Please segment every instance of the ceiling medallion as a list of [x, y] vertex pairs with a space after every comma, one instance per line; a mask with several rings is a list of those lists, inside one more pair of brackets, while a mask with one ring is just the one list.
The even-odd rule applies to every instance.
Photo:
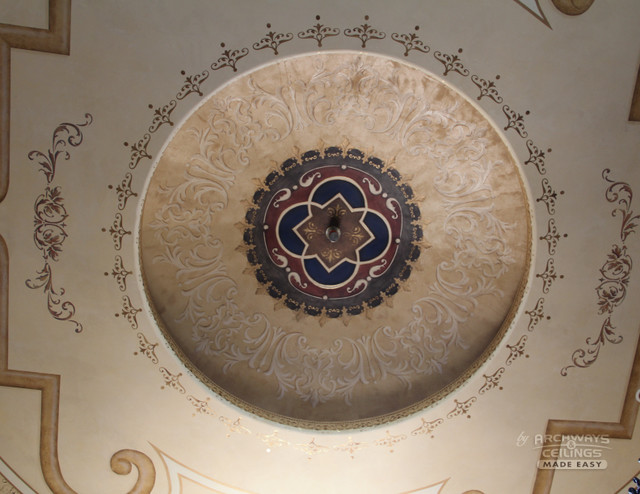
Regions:
[[237, 77], [211, 94], [178, 126], [153, 167], [140, 213], [138, 240], [142, 283], [149, 307], [164, 337], [182, 363], [216, 393], [245, 409], [278, 422], [315, 429], [344, 429], [375, 425], [406, 416], [446, 396], [472, 376], [500, 344], [520, 305], [531, 267], [531, 214], [517, 161], [498, 128], [473, 103], [448, 84], [418, 67], [384, 56], [345, 51], [316, 53], [279, 60]]
[[392, 297], [411, 273], [411, 265], [420, 255], [419, 243], [422, 239], [422, 230], [419, 225], [420, 211], [410, 186], [402, 181], [399, 172], [375, 157], [368, 157], [359, 150], [329, 147], [321, 151], [315, 150], [304, 153], [300, 159], [292, 158], [285, 161], [278, 171], [271, 172], [253, 197], [253, 204], [245, 216], [248, 226], [244, 234], [244, 242], [248, 245], [247, 258], [255, 270], [256, 277], [272, 297], [282, 300], [288, 308], [314, 316], [336, 317], [359, 314], [368, 308], [378, 307], [386, 297]]

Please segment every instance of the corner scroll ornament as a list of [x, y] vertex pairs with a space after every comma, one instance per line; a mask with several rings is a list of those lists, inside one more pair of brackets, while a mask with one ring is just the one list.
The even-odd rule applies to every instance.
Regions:
[[[365, 22], [364, 24], [352, 28], [348, 28], [344, 30], [344, 34], [349, 37], [359, 38], [361, 42], [361, 48], [366, 48], [367, 41], [374, 40], [380, 40], [386, 38], [386, 33], [385, 33], [374, 28]], [[366, 22], [370, 19], [368, 15], [364, 18]]]
[[[254, 50], [260, 50], [268, 48], [274, 51], [274, 55], [278, 55], [278, 47], [282, 44], [291, 41], [294, 37], [292, 33], [276, 33], [273, 31], [269, 31], [266, 36], [261, 39], [257, 42], [253, 43], [252, 46]], [[266, 25], [269, 30], [271, 28], [271, 24], [269, 23]]]
[[132, 469], [132, 465], [136, 467], [138, 471], [138, 477], [134, 486], [129, 492], [129, 494], [146, 494], [150, 493], [155, 483], [156, 472], [153, 463], [149, 457], [142, 452], [130, 449], [124, 449], [115, 453], [111, 458], [110, 465], [113, 472], [119, 475], [128, 475]]
[[572, 353], [572, 364], [561, 369], [561, 375], [566, 376], [569, 369], [574, 367], [585, 368], [593, 364], [597, 359], [601, 349], [607, 342], [617, 344], [623, 341], [623, 336], [616, 333], [611, 320], [614, 311], [625, 299], [633, 265], [632, 259], [627, 250], [626, 239], [631, 233], [635, 233], [640, 215], [635, 215], [631, 208], [633, 193], [629, 183], [609, 179], [610, 169], [605, 169], [602, 174], [604, 180], [610, 184], [606, 190], [605, 197], [607, 201], [618, 205], [611, 213], [613, 217], [621, 215], [622, 219], [620, 231], [620, 244], [614, 244], [600, 270], [599, 285], [595, 288], [598, 298], [598, 313], [607, 315], [596, 337], [590, 337], [586, 339], [587, 348], [579, 348]]
[[[298, 37], [301, 39], [314, 39], [317, 43], [318, 47], [322, 47], [322, 42], [325, 38], [339, 35], [341, 29], [325, 26], [319, 22], [307, 30], [298, 33]], [[316, 20], [319, 21], [320, 20], [320, 16], [316, 14]]]
[[76, 310], [74, 304], [67, 300], [61, 300], [65, 293], [64, 288], [55, 288], [53, 282], [52, 262], [58, 262], [62, 249], [62, 244], [68, 236], [65, 221], [69, 215], [66, 209], [60, 186], [50, 186], [55, 178], [56, 168], [59, 157], [69, 161], [70, 154], [67, 146], [78, 147], [83, 141], [83, 134], [81, 128], [91, 124], [93, 120], [92, 114], [86, 113], [84, 122], [79, 124], [63, 123], [57, 126], [53, 133], [51, 148], [45, 153], [35, 150], [28, 153], [28, 158], [38, 163], [46, 178], [47, 184], [43, 193], [37, 197], [34, 206], [34, 242], [37, 248], [41, 251], [44, 262], [42, 269], [37, 271], [37, 276], [25, 281], [26, 286], [32, 289], [38, 289], [42, 288], [47, 297], [47, 306], [50, 314], [57, 320], [71, 322], [75, 327], [75, 333], [83, 331], [83, 325], [74, 319]]

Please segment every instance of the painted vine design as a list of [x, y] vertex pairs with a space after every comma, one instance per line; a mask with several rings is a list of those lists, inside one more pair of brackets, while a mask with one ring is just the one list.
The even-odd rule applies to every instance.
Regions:
[[591, 366], [597, 359], [602, 348], [606, 343], [617, 344], [623, 341], [623, 336], [616, 333], [611, 318], [615, 309], [621, 305], [625, 299], [633, 265], [632, 259], [627, 250], [626, 240], [629, 235], [635, 232], [640, 218], [640, 214], [636, 215], [631, 208], [633, 192], [629, 184], [621, 181], [615, 181], [609, 178], [610, 169], [605, 169], [602, 174], [603, 179], [610, 184], [606, 189], [605, 197], [608, 202], [617, 205], [612, 211], [612, 217], [620, 216], [622, 221], [619, 234], [620, 242], [613, 245], [605, 261], [600, 269], [599, 284], [595, 289], [598, 299], [598, 313], [606, 316], [597, 335], [586, 339], [586, 348], [580, 348], [574, 351], [571, 358], [573, 363], [561, 369], [561, 376], [567, 376], [568, 370], [575, 367], [584, 368]]
[[[256, 436], [270, 448], [292, 447], [305, 453], [310, 458], [330, 450], [346, 452], [352, 459], [357, 451], [374, 446], [390, 448], [412, 436], [434, 437], [433, 432], [446, 421], [461, 416], [470, 417], [470, 408], [479, 399], [475, 394], [464, 400], [454, 400], [456, 407], [443, 417], [430, 421], [420, 417], [420, 424], [409, 433], [391, 436], [388, 430], [385, 437], [369, 442], [358, 442], [349, 437], [347, 443], [331, 446], [318, 445], [313, 437], [308, 443], [294, 444], [278, 436], [278, 430], [266, 435], [241, 425], [241, 418], [233, 419], [221, 415], [217, 418], [227, 429], [227, 436], [234, 434], [247, 434]], [[149, 161], [153, 158], [148, 149], [152, 136], [164, 124], [174, 125], [169, 116], [183, 99], [190, 94], [203, 95], [200, 85], [206, 81], [208, 74], [206, 70], [197, 75], [187, 79], [172, 101], [155, 109], [153, 120], [148, 130], [135, 144], [124, 143], [125, 147], [130, 148], [129, 169], [134, 170], [143, 159]], [[186, 389], [179, 381], [182, 373], [172, 373], [165, 367], [158, 367], [163, 383], [161, 387], [174, 389], [185, 396], [187, 400], [194, 408], [194, 414], [216, 415], [206, 401], [186, 393]], [[227, 68], [234, 73], [238, 71], [237, 65], [250, 51], [245, 47], [236, 49], [226, 49], [210, 66], [213, 71]], [[415, 33], [403, 34], [393, 33], [390, 39], [402, 47], [405, 58], [413, 51], [427, 53], [431, 50]], [[387, 35], [366, 23], [358, 27], [341, 29], [343, 36], [358, 38], [364, 49], [370, 40], [383, 40]], [[325, 38], [339, 35], [341, 30], [334, 27], [327, 27], [318, 22], [310, 28], [300, 30], [297, 37], [301, 40], [314, 40], [320, 48]], [[294, 39], [292, 33], [277, 33], [270, 31], [264, 38], [252, 45], [255, 51], [270, 49], [277, 57], [279, 46]], [[465, 77], [470, 73], [456, 54], [448, 55], [435, 50], [433, 58], [444, 66], [444, 76], [454, 72]], [[474, 75], [470, 78], [480, 91], [477, 101], [484, 99], [499, 104], [504, 103], [493, 81]], [[522, 138], [528, 137], [523, 116], [511, 110], [506, 104], [502, 108], [508, 121], [505, 130], [512, 129]], [[155, 366], [159, 366], [159, 359], [154, 351], [158, 345], [147, 340], [143, 333], [137, 333], [138, 345], [134, 354], [147, 357]], [[499, 366], [492, 374], [484, 374], [484, 383], [478, 388], [477, 393], [483, 395], [493, 389], [503, 389], [499, 382], [505, 373], [505, 367]], [[545, 155], [529, 140], [527, 144], [530, 154], [525, 164], [533, 164], [541, 175], [546, 174]], [[116, 219], [109, 230], [116, 250], [120, 250], [123, 236], [131, 233], [122, 226], [123, 216], [116, 212]], [[513, 345], [506, 345], [510, 352], [505, 361], [507, 367], [521, 356], [529, 357], [525, 352], [527, 337], [523, 335]], [[136, 316], [142, 310], [134, 308], [129, 297], [125, 295], [121, 314], [134, 330], [138, 328]], [[545, 317], [543, 310], [544, 299], [540, 298], [533, 309], [525, 312], [530, 316], [529, 332]], [[117, 259], [112, 274], [120, 286], [125, 286], [124, 279], [129, 273]], [[117, 193], [119, 202], [124, 192], [123, 210], [130, 194], [126, 191], [131, 182], [126, 174]], [[548, 270], [536, 276], [545, 280], [544, 287], [547, 293], [551, 282], [555, 280], [555, 271]], [[543, 184], [543, 197], [537, 201], [547, 202], [545, 187], [552, 189], [547, 178]], [[557, 228], [551, 233], [555, 240]]]
[[92, 114], [86, 113], [84, 122], [79, 124], [69, 123], [62, 123], [54, 130], [50, 149], [45, 153], [35, 150], [28, 153], [28, 158], [38, 164], [46, 179], [47, 184], [43, 193], [37, 197], [34, 206], [34, 242], [37, 248], [41, 251], [44, 262], [43, 267], [37, 271], [36, 276], [25, 281], [26, 286], [32, 289], [42, 289], [47, 298], [47, 307], [49, 312], [55, 319], [72, 323], [77, 334], [83, 330], [83, 325], [74, 318], [76, 310], [75, 306], [71, 301], [62, 299], [66, 293], [64, 288], [55, 288], [53, 278], [52, 264], [58, 261], [62, 252], [62, 245], [68, 236], [66, 220], [69, 216], [65, 205], [60, 186], [52, 186], [55, 176], [59, 158], [66, 160], [70, 159], [69, 147], [78, 147], [83, 141], [82, 128], [92, 123], [93, 119]]

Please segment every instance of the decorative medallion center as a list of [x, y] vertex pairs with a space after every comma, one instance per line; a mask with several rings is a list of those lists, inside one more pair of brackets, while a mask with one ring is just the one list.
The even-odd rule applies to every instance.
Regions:
[[419, 209], [413, 202], [413, 193], [410, 187], [402, 182], [399, 173], [376, 158], [365, 156], [360, 150], [331, 147], [321, 151], [309, 151], [299, 160], [293, 158], [284, 162], [280, 170], [271, 173], [254, 196], [254, 204], [245, 217], [249, 225], [245, 233], [245, 241], [249, 244], [248, 259], [255, 268], [257, 278], [273, 297], [282, 299], [289, 308], [310, 314], [337, 317], [345, 313], [356, 315], [366, 308], [378, 306], [383, 299], [397, 293], [398, 283], [407, 279], [411, 270], [410, 264], [420, 256], [418, 243], [422, 238], [422, 230], [417, 224], [420, 217]]

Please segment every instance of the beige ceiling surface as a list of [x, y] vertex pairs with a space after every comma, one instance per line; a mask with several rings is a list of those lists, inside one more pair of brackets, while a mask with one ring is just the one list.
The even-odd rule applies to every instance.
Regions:
[[[346, 493], [581, 492], [626, 492], [638, 470], [637, 392], [640, 387], [638, 280], [633, 268], [638, 252], [639, 123], [629, 120], [640, 58], [639, 3], [597, 0], [581, 15], [568, 16], [551, 1], [351, 2], [189, 2], [142, 1], [76, 2], [43, 2], [5, 2], [0, 5], [1, 131], [1, 190], [8, 190], [0, 205], [0, 296], [0, 492]], [[289, 157], [328, 146], [351, 146], [394, 164], [419, 201], [424, 242], [410, 277], [388, 304], [340, 320], [297, 314], [260, 290], [243, 247], [244, 216], [267, 174]], [[483, 322], [466, 325], [457, 351], [483, 340], [481, 323], [503, 328], [480, 361], [441, 360], [444, 373], [463, 377], [434, 401], [420, 385], [422, 367], [386, 376], [385, 386], [414, 384], [411, 399], [420, 405], [360, 428], [324, 431], [285, 425], [211, 389], [165, 339], [163, 316], [184, 328], [185, 345], [193, 345], [196, 323], [184, 316], [188, 307], [221, 314], [221, 329], [262, 318], [306, 338], [293, 345], [305, 354], [291, 371], [280, 365], [294, 353], [251, 355], [241, 371], [225, 374], [223, 387], [261, 394], [260, 407], [283, 407], [298, 419], [317, 419], [318, 396], [334, 396], [327, 383], [346, 381], [335, 369], [346, 357], [327, 361], [319, 347], [362, 338], [385, 325], [398, 329], [416, 316], [414, 300], [425, 294], [447, 262], [492, 228], [490, 221], [502, 221], [514, 263], [463, 257], [455, 271], [467, 285], [466, 293], [448, 291], [443, 303], [452, 307], [403, 340], [408, 356], [463, 313]], [[209, 206], [216, 227], [204, 234], [222, 239], [224, 265], [244, 312], [232, 312], [211, 293], [195, 305], [178, 265], [195, 261], [183, 251], [196, 243], [153, 244], [151, 213], [171, 208], [173, 199], [191, 214]], [[213, 168], [216, 140], [208, 150], [187, 136], [234, 95], [249, 103], [223, 125], [236, 126], [234, 149], [246, 149], [247, 164], [203, 202], [194, 190], [177, 190], [191, 159], [200, 152], [203, 174]], [[308, 113], [301, 95], [340, 88], [338, 62], [360, 65], [356, 72], [386, 81], [383, 93], [371, 99], [371, 85], [351, 86], [350, 100], [318, 125], [307, 119], [329, 109], [326, 105]], [[450, 170], [449, 180], [476, 180], [479, 145], [487, 140], [501, 148], [488, 156], [481, 196], [430, 204], [442, 180], [433, 170]], [[358, 392], [371, 404], [385, 399], [371, 368], [359, 374], [355, 404], [342, 396], [330, 406], [340, 417], [357, 418]], [[455, 207], [491, 212], [469, 226], [467, 238], [439, 225], [445, 209]], [[377, 109], [370, 101], [398, 104], [398, 128], [376, 133]], [[290, 132], [282, 142], [255, 134], [262, 119], [280, 133], [273, 111], [292, 116]], [[518, 267], [502, 285], [491, 286], [489, 272], [501, 262]], [[202, 231], [193, 218], [177, 215], [171, 234]], [[465, 160], [445, 149], [461, 135], [470, 145]], [[303, 382], [307, 383], [280, 399], [275, 383]], [[478, 128], [443, 123], [457, 112]], [[504, 160], [513, 161], [508, 176], [488, 172]], [[403, 394], [385, 410], [406, 409]], [[274, 74], [251, 87], [251, 74]], [[250, 332], [231, 346], [252, 345]], [[169, 269], [156, 259], [160, 253], [175, 264]], [[229, 204], [217, 209], [216, 192]]]

